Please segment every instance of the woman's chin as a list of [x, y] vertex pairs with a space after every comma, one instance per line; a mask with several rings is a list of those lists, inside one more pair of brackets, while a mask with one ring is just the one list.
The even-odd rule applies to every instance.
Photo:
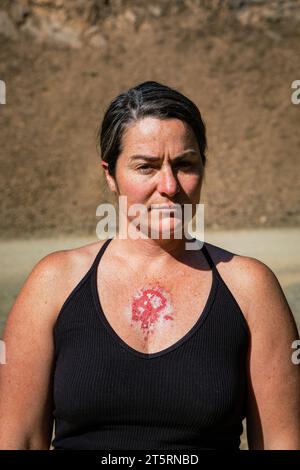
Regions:
[[149, 238], [154, 239], [172, 239], [176, 238], [181, 239], [183, 232], [183, 227], [181, 221], [178, 219], [169, 218], [171, 219], [166, 220], [162, 222], [157, 225], [151, 225], [149, 231]]
[[136, 239], [140, 238], [147, 239], [184, 239], [184, 227], [180, 218], [171, 218], [166, 218], [157, 223], [141, 223], [134, 225], [129, 224], [130, 226], [128, 233], [129, 238], [133, 238]]

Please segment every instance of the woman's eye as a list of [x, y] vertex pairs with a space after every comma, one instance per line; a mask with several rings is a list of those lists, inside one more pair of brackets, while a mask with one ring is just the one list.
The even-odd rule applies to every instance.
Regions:
[[149, 172], [151, 172], [153, 169], [154, 168], [148, 165], [143, 165], [137, 168], [140, 171], [144, 173]]
[[193, 165], [189, 162], [186, 161], [182, 162], [177, 165], [176, 164], [176, 168], [189, 168]]
[[[137, 166], [137, 170], [144, 174], [148, 174], [154, 171], [156, 168], [155, 166], [147, 165], [146, 164], [138, 167]], [[192, 167], [192, 163], [191, 163], [187, 161], [183, 161], [185, 162], [181, 162], [175, 165], [174, 169], [177, 171], [181, 169], [185, 169], [184, 170], [188, 169]]]

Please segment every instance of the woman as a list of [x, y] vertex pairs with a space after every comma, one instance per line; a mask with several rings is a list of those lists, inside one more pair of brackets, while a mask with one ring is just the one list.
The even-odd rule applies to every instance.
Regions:
[[[299, 412], [299, 368], [291, 361], [292, 343], [298, 336], [292, 314], [276, 277], [268, 267], [256, 259], [236, 255], [209, 243], [198, 243], [198, 249], [189, 250], [180, 212], [161, 211], [163, 219], [152, 217], [159, 206], [176, 207], [192, 206], [194, 212], [199, 201], [206, 160], [206, 144], [205, 127], [198, 109], [190, 100], [177, 91], [156, 82], [145, 82], [123, 93], [112, 102], [105, 114], [100, 134], [103, 167], [109, 187], [118, 196], [127, 197], [128, 208], [140, 203], [146, 210], [143, 221], [135, 226], [141, 237], [112, 238], [75, 249], [51, 253], [36, 265], [24, 284], [10, 313], [4, 333], [8, 363], [1, 367], [0, 444], [2, 449], [49, 449], [55, 419], [54, 449], [239, 449], [243, 418], [247, 417], [247, 434], [250, 449], [296, 449], [300, 447]], [[134, 222], [127, 212], [129, 227]], [[152, 227], [156, 236], [148, 236]], [[162, 236], [168, 228], [170, 237]]]

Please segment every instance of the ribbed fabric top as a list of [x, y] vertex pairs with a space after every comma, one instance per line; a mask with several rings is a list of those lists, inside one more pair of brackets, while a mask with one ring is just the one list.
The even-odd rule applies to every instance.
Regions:
[[162, 450], [239, 449], [242, 421], [245, 415], [247, 385], [246, 366], [249, 335], [246, 321], [235, 299], [216, 268], [204, 244], [202, 250], [212, 270], [212, 285], [206, 304], [194, 326], [177, 342], [164, 350], [150, 354], [140, 352], [131, 347], [120, 338], [108, 322], [102, 310], [97, 287], [97, 269], [102, 255], [112, 239], [110, 238], [101, 247], [91, 267], [63, 304], [54, 327], [55, 361], [53, 396], [54, 401], [55, 435], [52, 444], [55, 449], [124, 450]]

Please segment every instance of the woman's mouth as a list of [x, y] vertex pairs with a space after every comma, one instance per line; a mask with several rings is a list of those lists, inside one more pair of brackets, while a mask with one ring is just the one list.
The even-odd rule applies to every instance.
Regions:
[[169, 205], [163, 204], [165, 205], [159, 204], [153, 204], [150, 206], [150, 210], [156, 210], [154, 209], [163, 210], [179, 210], [177, 209], [182, 208], [182, 206], [181, 204]]

